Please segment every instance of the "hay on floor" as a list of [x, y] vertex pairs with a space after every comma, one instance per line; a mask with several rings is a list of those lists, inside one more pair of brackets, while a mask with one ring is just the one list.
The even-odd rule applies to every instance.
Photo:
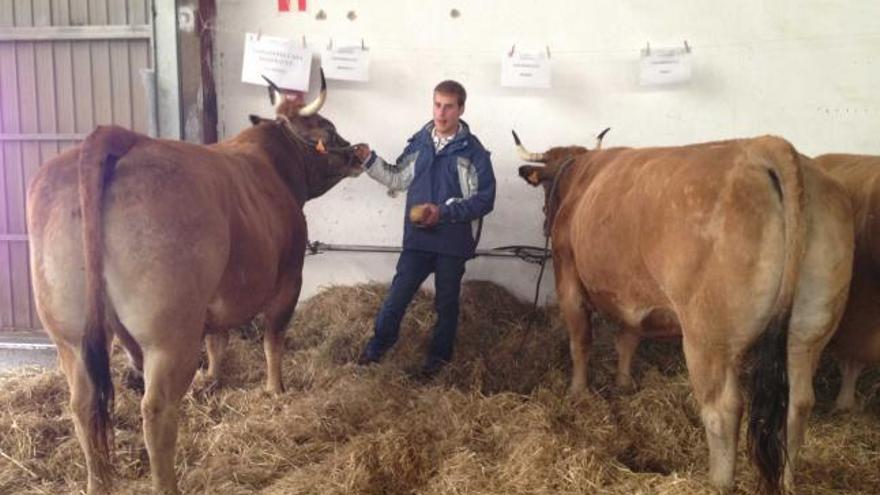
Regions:
[[[590, 368], [592, 392], [586, 397], [569, 398], [566, 393], [570, 369], [567, 336], [553, 309], [538, 313], [529, 329], [530, 306], [489, 282], [468, 282], [463, 290], [461, 320], [454, 363], [427, 385], [409, 380], [406, 371], [421, 364], [434, 316], [431, 296], [420, 292], [403, 321], [400, 341], [381, 364], [363, 368], [353, 364], [368, 336], [387, 287], [375, 284], [329, 288], [302, 304], [287, 335], [283, 378], [288, 391], [278, 398], [261, 391], [266, 370], [258, 333], [252, 326], [233, 334], [221, 389], [212, 393], [187, 395], [181, 416], [177, 460], [181, 488], [188, 493], [263, 494], [370, 494], [403, 493], [438, 494], [714, 494], [707, 483], [707, 447], [678, 343], [643, 343], [636, 360], [637, 391], [630, 395], [616, 394], [613, 385], [615, 363], [610, 326], [599, 322]], [[0, 379], [0, 494], [72, 493], [84, 488], [85, 470], [67, 407], [68, 388], [61, 372], [25, 370]], [[825, 364], [817, 380], [819, 406], [813, 416], [797, 476], [800, 494], [880, 494], [880, 403], [877, 372], [860, 381], [865, 406], [859, 412], [834, 416], [827, 411], [836, 391], [834, 368]], [[138, 394], [119, 385], [125, 359], [118, 351], [114, 356], [114, 380], [117, 385], [115, 463], [118, 473], [116, 493], [144, 493], [149, 491], [149, 470], [141, 432]], [[740, 448], [736, 493], [753, 493], [757, 479]]]

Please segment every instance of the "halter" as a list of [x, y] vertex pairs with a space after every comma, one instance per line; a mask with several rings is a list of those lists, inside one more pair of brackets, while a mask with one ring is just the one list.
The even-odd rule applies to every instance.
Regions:
[[276, 121], [282, 128], [289, 139], [301, 145], [307, 149], [322, 155], [330, 153], [342, 153], [354, 149], [353, 145], [346, 146], [330, 147], [324, 145], [323, 140], [314, 141], [300, 135], [295, 131], [289, 118], [284, 115], [278, 115]]
[[[557, 208], [555, 194], [560, 178], [563, 176], [568, 166], [574, 162], [574, 157], [568, 157], [561, 165], [558, 173], [554, 177], [548, 197], [546, 206], [548, 211], [546, 213], [547, 219], [547, 227], [545, 230], [545, 237], [548, 244], [553, 222], [554, 222]], [[548, 247], [545, 243], [545, 249]]]

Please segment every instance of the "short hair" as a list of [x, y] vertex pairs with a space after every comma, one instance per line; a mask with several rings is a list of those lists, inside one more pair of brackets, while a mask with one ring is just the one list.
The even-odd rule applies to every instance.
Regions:
[[444, 80], [438, 84], [434, 89], [434, 93], [440, 93], [457, 96], [459, 106], [464, 106], [467, 96], [465, 88], [459, 83], [453, 80]]

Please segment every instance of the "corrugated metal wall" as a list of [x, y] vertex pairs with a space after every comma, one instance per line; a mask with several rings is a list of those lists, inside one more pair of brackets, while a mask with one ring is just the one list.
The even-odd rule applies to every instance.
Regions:
[[25, 220], [25, 194], [28, 181], [40, 165], [60, 151], [80, 141], [99, 124], [114, 123], [143, 132], [147, 131], [148, 111], [140, 70], [152, 66], [150, 0], [0, 0], [0, 331], [38, 329], [40, 325], [35, 313], [28, 269], [27, 238]]

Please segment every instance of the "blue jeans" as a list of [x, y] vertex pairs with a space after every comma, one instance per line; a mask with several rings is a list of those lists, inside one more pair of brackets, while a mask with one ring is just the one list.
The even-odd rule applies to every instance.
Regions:
[[390, 288], [375, 322], [374, 333], [365, 350], [365, 357], [372, 361], [377, 361], [397, 342], [401, 322], [407, 307], [421, 285], [432, 271], [435, 275], [435, 308], [437, 312], [437, 321], [432, 334], [427, 361], [428, 366], [442, 364], [451, 360], [458, 323], [461, 280], [465, 271], [466, 258], [416, 250], [404, 250], [400, 256]]

